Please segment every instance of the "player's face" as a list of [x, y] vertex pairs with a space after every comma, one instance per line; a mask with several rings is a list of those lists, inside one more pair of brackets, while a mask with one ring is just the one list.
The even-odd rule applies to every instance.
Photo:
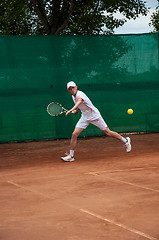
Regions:
[[69, 87], [68, 90], [71, 94], [75, 96], [77, 91], [77, 86], [73, 87]]

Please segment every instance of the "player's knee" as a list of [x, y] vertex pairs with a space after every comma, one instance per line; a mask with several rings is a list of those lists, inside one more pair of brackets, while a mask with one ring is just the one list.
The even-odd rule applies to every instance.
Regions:
[[111, 132], [109, 128], [105, 128], [107, 129], [103, 131], [107, 136], [111, 136]]
[[111, 136], [111, 132], [109, 131], [107, 131], [106, 134], [107, 136]]
[[73, 139], [74, 138], [77, 138], [78, 136], [78, 134], [75, 130], [72, 134]]

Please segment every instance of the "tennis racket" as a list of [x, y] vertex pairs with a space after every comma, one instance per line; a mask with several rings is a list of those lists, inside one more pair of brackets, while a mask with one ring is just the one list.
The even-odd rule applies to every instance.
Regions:
[[68, 110], [63, 107], [60, 103], [56, 102], [52, 102], [47, 106], [47, 110], [48, 114], [50, 114], [52, 116], [58, 116], [62, 114], [67, 112]]

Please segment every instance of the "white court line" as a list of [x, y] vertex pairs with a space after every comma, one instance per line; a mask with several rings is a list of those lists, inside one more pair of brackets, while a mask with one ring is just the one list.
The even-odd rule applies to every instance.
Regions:
[[159, 193], [159, 190], [154, 189], [140, 185], [131, 183], [129, 182], [124, 181], [115, 179], [108, 177], [105, 178], [112, 180], [110, 181], [113, 181], [118, 182], [126, 184], [140, 188], [147, 190], [148, 190]]
[[35, 194], [42, 196], [49, 199], [55, 200], [56, 199], [45, 194], [43, 194], [37, 191], [32, 190], [26, 187], [24, 187], [12, 181], [7, 181], [8, 183], [22, 189], [26, 191], [28, 191]]
[[114, 225], [122, 228], [126, 230], [134, 233], [144, 237], [151, 240], [157, 240], [157, 239], [149, 235], [135, 229], [129, 227], [123, 224], [115, 222], [115, 221], [105, 218], [102, 216], [97, 214], [84, 209], [80, 209], [80, 211], [81, 211], [88, 214], [101, 220], [105, 221]]
[[81, 209], [77, 208], [74, 206], [68, 203], [65, 203], [57, 199], [55, 199], [45, 194], [40, 193], [40, 192], [29, 189], [26, 187], [21, 186], [21, 185], [16, 183], [12, 181], [8, 181], [8, 183], [26, 191], [26, 190], [30, 192], [41, 196], [45, 198], [55, 200], [64, 205], [68, 207], [70, 207], [77, 210], [88, 214], [101, 220], [105, 221], [114, 225], [122, 228], [126, 230], [134, 233], [144, 237], [150, 240], [157, 240], [157, 239], [142, 232], [135, 229], [129, 227], [123, 224], [115, 222], [115, 221], [105, 218], [100, 215], [97, 214], [84, 209]]
[[26, 190], [33, 193], [49, 199], [55, 200], [68, 207], [68, 206], [84, 213], [86, 213], [101, 220], [105, 221], [114, 225], [122, 228], [126, 230], [134, 233], [144, 237], [150, 240], [157, 240], [157, 239], [142, 232], [135, 229], [129, 227], [123, 224], [115, 222], [115, 221], [105, 218], [100, 215], [97, 214], [84, 209], [79, 209], [68, 203], [63, 203], [63, 202], [53, 198], [45, 194], [40, 193], [40, 192], [29, 189], [18, 184], [12, 181], [8, 181], [9, 184], [10, 182], [10, 184], [15, 186], [21, 189]]
[[[12, 176], [16, 175], [20, 176], [24, 174], [30, 173], [38, 171], [38, 170], [24, 170], [23, 172], [21, 171], [22, 172], [18, 171], [20, 172], [7, 173], [0, 176], [0, 178], [8, 176]], [[42, 169], [39, 168], [40, 171]]]
[[[79, 174], [84, 174], [88, 175], [86, 174], [95, 175], [99, 175], [101, 173], [108, 173], [119, 172], [134, 171], [147, 170], [152, 169], [156, 169], [159, 167], [150, 167], [148, 168], [135, 168], [129, 169], [113, 170], [97, 171], [85, 173], [81, 173]], [[10, 176], [18, 175], [16, 176], [18, 177], [22, 175], [30, 173], [35, 172], [41, 171], [41, 168], [37, 168], [39, 169], [27, 170], [27, 173], [26, 170], [23, 172], [19, 172], [7, 173], [0, 176], [0, 182], [1, 180], [4, 181], [3, 177]], [[45, 178], [43, 179], [48, 178], [55, 178], [55, 176], [51, 175], [50, 176], [40, 177], [35, 178], [35, 180], [41, 178], [39, 179]], [[69, 176], [72, 175], [76, 175], [74, 172], [73, 174], [69, 174]], [[68, 176], [66, 175], [65, 175], [66, 177]]]
[[[11, 177], [9, 176], [14, 177], [21, 177], [21, 176], [23, 177], [25, 175], [36, 172], [38, 173], [39, 171], [39, 174], [42, 170], [40, 168], [36, 170], [24, 171], [26, 172], [17, 173], [5, 174], [0, 176], [0, 181], [4, 181], [3, 177], [9, 177], [7, 176]], [[52, 175], [42, 176], [34, 178], [34, 180], [40, 179], [55, 178], [57, 179], [57, 176], [54, 176], [52, 172]], [[71, 174], [67, 174], [65, 175], [63, 174], [59, 177], [62, 178], [60, 177], [64, 177], [76, 175], [78, 174], [74, 173], [69, 173]]]
[[[122, 183], [136, 187], [141, 188], [147, 190], [148, 190], [159, 193], [159, 190], [155, 189], [154, 189], [140, 185], [129, 182], [116, 179], [106, 176], [104, 176], [105, 178], [110, 179], [110, 180], [115, 182]], [[97, 172], [93, 172], [85, 173], [90, 175], [99, 176], [100, 174], [101, 173], [110, 173], [112, 172], [104, 171], [101, 171]], [[141, 167], [140, 170], [145, 170], [144, 168], [142, 169]], [[135, 169], [130, 169], [133, 170]]]
[[148, 170], [152, 169], [156, 169], [159, 167], [150, 167], [146, 168], [138, 168], [124, 169], [111, 170], [97, 171], [89, 172], [84, 174], [88, 174], [97, 175], [103, 173], [107, 173], [120, 172], [135, 171]]

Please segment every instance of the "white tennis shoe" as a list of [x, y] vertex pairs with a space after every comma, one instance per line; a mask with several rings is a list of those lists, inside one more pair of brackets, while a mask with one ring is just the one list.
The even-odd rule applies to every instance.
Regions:
[[127, 141], [125, 144], [126, 150], [126, 152], [130, 152], [131, 150], [131, 141], [129, 137], [126, 137]]
[[68, 153], [66, 157], [61, 157], [61, 161], [62, 160], [66, 162], [73, 162], [74, 161], [74, 157], [73, 157], [69, 154]]

